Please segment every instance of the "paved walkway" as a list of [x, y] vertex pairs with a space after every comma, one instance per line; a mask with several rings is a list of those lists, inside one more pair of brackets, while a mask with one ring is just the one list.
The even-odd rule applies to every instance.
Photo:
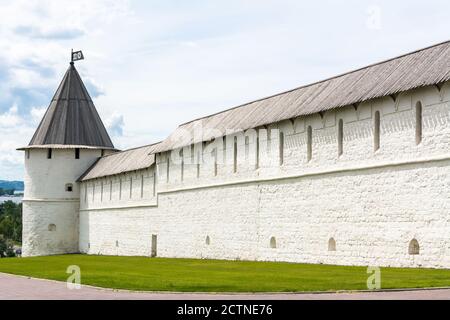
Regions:
[[66, 283], [46, 280], [32, 279], [24, 277], [9, 275], [0, 273], [0, 300], [12, 300], [19, 299], [23, 300], [38, 299], [53, 300], [51, 299], [76, 300], [115, 300], [122, 299], [151, 300], [155, 299], [174, 300], [213, 300], [217, 299], [226, 300], [249, 300], [251, 299], [262, 300], [359, 300], [386, 299], [390, 300], [394, 299], [441, 299], [450, 300], [450, 289], [403, 291], [375, 292], [311, 294], [220, 294], [174, 293], [157, 293], [141, 292], [119, 291], [89, 287], [83, 287], [78, 290], [71, 290], [67, 288]]

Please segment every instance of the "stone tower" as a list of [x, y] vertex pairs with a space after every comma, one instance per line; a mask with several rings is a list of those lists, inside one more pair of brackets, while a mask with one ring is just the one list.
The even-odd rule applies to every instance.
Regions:
[[110, 138], [82, 81], [72, 61], [33, 137], [28, 146], [20, 149], [25, 151], [25, 192], [23, 202], [23, 256], [49, 255], [79, 252], [79, 204], [80, 192], [77, 180], [97, 159], [106, 153], [110, 153], [115, 150]]

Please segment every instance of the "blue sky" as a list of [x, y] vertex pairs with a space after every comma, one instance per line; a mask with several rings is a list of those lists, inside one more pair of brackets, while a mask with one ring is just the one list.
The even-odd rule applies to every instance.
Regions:
[[86, 59], [76, 64], [117, 147], [126, 148], [146, 144], [164, 139], [178, 124], [236, 105], [315, 81], [449, 39], [450, 23], [448, 17], [450, 2], [446, 0], [426, 1], [300, 1], [296, 0], [158, 1], [85, 0], [67, 1], [0, 0], [0, 179], [23, 179], [23, 154], [14, 149], [28, 143], [54, 92], [68, 66], [71, 48], [83, 50]]

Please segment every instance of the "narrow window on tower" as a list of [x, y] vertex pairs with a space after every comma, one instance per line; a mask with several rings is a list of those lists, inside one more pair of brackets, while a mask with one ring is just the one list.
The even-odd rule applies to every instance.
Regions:
[[238, 153], [237, 146], [237, 137], [234, 137], [233, 152], [233, 172], [236, 173], [237, 171], [237, 151]]
[[285, 133], [281, 132], [279, 134], [279, 163], [281, 167], [284, 163], [284, 134]]
[[310, 126], [308, 126], [307, 131], [307, 160], [308, 162], [312, 160], [312, 127]]
[[26, 151], [26, 158], [29, 159], [30, 159], [30, 151], [28, 148]]
[[422, 141], [422, 104], [419, 100], [416, 104], [416, 109], [415, 107], [416, 115], [416, 145], [419, 145]]
[[105, 154], [105, 150], [103, 149], [101, 149], [101, 156], [102, 158]]
[[50, 147], [47, 151], [47, 159], [51, 159], [52, 157], [52, 150]]
[[338, 125], [338, 156], [341, 156], [343, 153], [343, 135], [344, 137], [343, 128], [343, 121], [344, 120], [340, 119]]
[[144, 194], [144, 175], [141, 175], [141, 198], [143, 198]]
[[374, 117], [374, 151], [376, 151], [380, 149], [380, 112], [378, 111], [376, 111]]
[[81, 149], [77, 148], [75, 150], [75, 159], [80, 159], [80, 150]]

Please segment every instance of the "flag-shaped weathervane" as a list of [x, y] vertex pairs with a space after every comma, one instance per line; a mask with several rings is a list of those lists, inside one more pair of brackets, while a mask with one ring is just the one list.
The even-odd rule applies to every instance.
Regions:
[[72, 49], [71, 58], [71, 62], [73, 63], [74, 61], [83, 60], [84, 58], [82, 51], [77, 51], [75, 53]]

